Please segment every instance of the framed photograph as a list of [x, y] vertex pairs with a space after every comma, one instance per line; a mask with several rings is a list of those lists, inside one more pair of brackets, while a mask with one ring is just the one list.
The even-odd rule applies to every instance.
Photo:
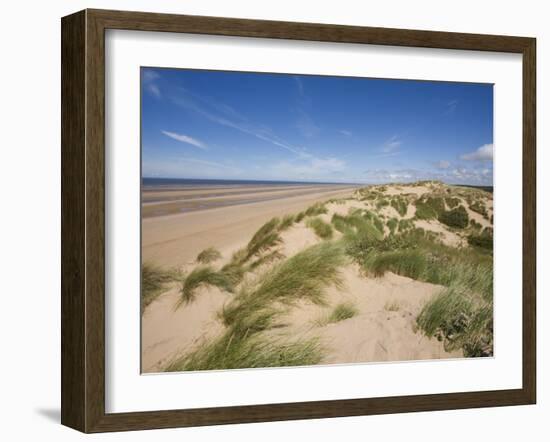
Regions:
[[84, 432], [97, 432], [530, 404], [536, 401], [535, 289], [536, 275], [535, 38], [97, 10], [87, 10], [62, 18], [62, 423]]

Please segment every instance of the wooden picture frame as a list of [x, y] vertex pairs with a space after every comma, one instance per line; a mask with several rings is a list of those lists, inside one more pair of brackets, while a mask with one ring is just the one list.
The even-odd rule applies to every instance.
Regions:
[[[536, 42], [534, 38], [316, 24], [100, 10], [85, 10], [62, 18], [62, 342], [62, 424], [84, 432], [98, 432], [301, 419], [531, 404], [536, 401], [536, 117]], [[105, 140], [105, 29], [152, 31], [364, 44], [500, 52], [522, 54], [523, 62], [523, 345], [523, 386], [519, 389], [274, 404], [108, 414], [105, 410]]]

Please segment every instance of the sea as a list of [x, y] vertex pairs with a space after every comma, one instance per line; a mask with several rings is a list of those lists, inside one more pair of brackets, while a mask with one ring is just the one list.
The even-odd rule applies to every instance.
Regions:
[[211, 179], [177, 178], [164, 178], [142, 177], [142, 187], [147, 188], [172, 187], [188, 187], [207, 186], [237, 186], [256, 185], [260, 186], [279, 185], [356, 185], [356, 183], [345, 183], [341, 182], [337, 183], [331, 182], [293, 181], [254, 180]]

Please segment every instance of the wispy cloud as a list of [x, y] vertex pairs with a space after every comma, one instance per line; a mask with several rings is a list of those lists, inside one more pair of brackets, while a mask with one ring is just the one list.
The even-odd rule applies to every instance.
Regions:
[[390, 153], [395, 152], [399, 149], [402, 144], [402, 142], [397, 135], [394, 135], [383, 143], [380, 149], [383, 153]]
[[311, 99], [306, 93], [304, 81], [298, 76], [294, 76], [294, 78], [297, 88], [298, 95], [296, 101], [296, 108], [297, 117], [296, 126], [302, 135], [307, 138], [311, 138], [319, 133], [321, 129], [315, 122], [311, 115]]
[[161, 98], [161, 92], [157, 82], [160, 78], [160, 75], [156, 72], [150, 69], [142, 71], [142, 83], [147, 91], [152, 95], [159, 99]]
[[177, 161], [190, 163], [203, 165], [212, 167], [225, 169], [232, 170], [237, 169], [233, 166], [228, 165], [221, 163], [210, 161], [193, 158], [183, 157], [182, 157], [177, 159], [179, 160]]
[[340, 134], [350, 137], [353, 135], [351, 131], [343, 129], [342, 129], [338, 131], [340, 132], [338, 133], [342, 133]]
[[[174, 99], [174, 103], [207, 119], [212, 122], [238, 131], [256, 138], [291, 153], [292, 157], [288, 160], [277, 163], [270, 168], [271, 173], [281, 178], [285, 177], [319, 179], [324, 179], [332, 174], [343, 172], [346, 167], [346, 162], [335, 157], [318, 157], [309, 152], [305, 148], [296, 146], [281, 138], [269, 127], [260, 123], [254, 122], [228, 105], [209, 98], [201, 97], [183, 90], [184, 95]], [[305, 132], [312, 134], [318, 129], [312, 121], [308, 121], [305, 113], [301, 129]], [[303, 84], [299, 78], [296, 83], [301, 85], [301, 93], [303, 93]]]
[[330, 179], [333, 175], [343, 173], [346, 169], [346, 162], [340, 159], [334, 157], [324, 158], [325, 159], [313, 158], [304, 162], [290, 162], [286, 161], [277, 163], [271, 167], [271, 172], [273, 176], [277, 177], [297, 179], [316, 179], [320, 180], [325, 179]]
[[198, 140], [187, 135], [168, 131], [163, 130], [160, 132], [166, 136], [180, 142], [192, 145], [201, 149], [207, 149], [207, 146], [202, 142]]
[[307, 100], [307, 98], [305, 94], [305, 90], [304, 85], [302, 80], [299, 76], [295, 76], [292, 78], [294, 78], [298, 91], [299, 94], [302, 100]]
[[298, 118], [296, 124], [296, 126], [304, 137], [310, 138], [316, 135], [320, 132], [320, 128], [316, 125], [314, 121], [309, 114], [302, 109], [298, 109]]
[[451, 114], [455, 112], [458, 106], [459, 102], [459, 100], [458, 99], [454, 99], [452, 100], [451, 100], [446, 103], [446, 109], [445, 114]]
[[217, 102], [211, 99], [207, 99], [186, 93], [184, 97], [173, 98], [174, 103], [186, 109], [196, 113], [213, 122], [223, 126], [231, 128], [252, 136], [300, 156], [310, 157], [307, 153], [276, 136], [268, 127], [252, 123], [246, 118], [227, 105]]
[[485, 144], [480, 147], [473, 152], [467, 153], [460, 156], [460, 159], [467, 161], [478, 161], [482, 162], [487, 161], [493, 161], [494, 144]]

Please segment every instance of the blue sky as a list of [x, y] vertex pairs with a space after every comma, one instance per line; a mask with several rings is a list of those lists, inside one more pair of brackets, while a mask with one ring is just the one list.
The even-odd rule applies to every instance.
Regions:
[[456, 184], [493, 185], [493, 85], [459, 83], [213, 71], [142, 68], [142, 176], [148, 177], [271, 180], [372, 183], [391, 182], [407, 182], [425, 179], [437, 179]]

